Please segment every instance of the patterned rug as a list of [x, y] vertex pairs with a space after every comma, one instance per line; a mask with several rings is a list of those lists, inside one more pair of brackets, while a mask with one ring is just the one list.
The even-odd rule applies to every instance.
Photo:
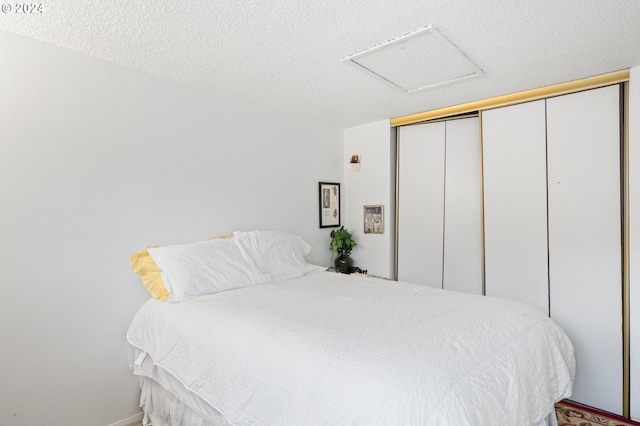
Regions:
[[564, 401], [555, 404], [556, 413], [558, 421], [558, 426], [640, 426], [640, 423], [622, 418], [611, 414], [599, 412], [595, 410]]

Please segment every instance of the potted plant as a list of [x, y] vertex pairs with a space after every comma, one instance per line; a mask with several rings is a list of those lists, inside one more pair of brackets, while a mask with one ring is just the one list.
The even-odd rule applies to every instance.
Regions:
[[353, 261], [350, 257], [351, 250], [358, 244], [352, 239], [352, 234], [342, 226], [338, 229], [334, 230], [330, 233], [332, 239], [331, 244], [331, 250], [339, 255], [338, 256], [335, 261], [335, 267], [337, 271], [344, 273], [350, 273]]

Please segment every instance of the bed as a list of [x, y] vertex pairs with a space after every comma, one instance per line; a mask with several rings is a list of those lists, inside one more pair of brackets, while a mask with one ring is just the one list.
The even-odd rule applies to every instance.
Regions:
[[[252, 242], [239, 253], [265, 275], [266, 282], [187, 297], [175, 302], [153, 297], [139, 309], [126, 335], [132, 349], [132, 372], [141, 377], [141, 405], [145, 414], [144, 424], [205, 426], [214, 425], [534, 425], [555, 424], [553, 403], [570, 396], [575, 369], [572, 343], [557, 325], [537, 309], [518, 302], [441, 290], [415, 284], [328, 272], [299, 260], [308, 249], [302, 242], [297, 250], [298, 273], [277, 275], [288, 268], [274, 271], [262, 252], [272, 253], [275, 247]], [[237, 247], [242, 233], [222, 245]], [[166, 289], [170, 295], [176, 288], [175, 281]], [[169, 268], [166, 262], [156, 269]], [[278, 260], [284, 255], [276, 250]]]

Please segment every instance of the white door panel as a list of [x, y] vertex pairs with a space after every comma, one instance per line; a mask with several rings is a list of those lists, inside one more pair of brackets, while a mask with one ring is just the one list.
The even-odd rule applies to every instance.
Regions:
[[439, 288], [442, 288], [443, 244], [445, 122], [401, 127], [398, 133], [399, 154], [398, 165], [399, 169], [398, 178], [398, 280], [424, 284]]
[[477, 294], [482, 294], [482, 253], [480, 147], [480, 130], [478, 117], [446, 121], [445, 199], [443, 288]]
[[537, 307], [548, 314], [549, 307], [548, 270], [546, 165], [545, 128], [545, 101], [541, 100], [487, 111], [482, 113], [483, 145], [484, 217], [485, 247], [485, 283], [487, 295], [519, 300]]
[[618, 414], [622, 413], [621, 246], [620, 186], [620, 151], [619, 90], [618, 85], [547, 99], [549, 210], [549, 257], [551, 296], [551, 316], [567, 333], [575, 346], [577, 373], [571, 399]]

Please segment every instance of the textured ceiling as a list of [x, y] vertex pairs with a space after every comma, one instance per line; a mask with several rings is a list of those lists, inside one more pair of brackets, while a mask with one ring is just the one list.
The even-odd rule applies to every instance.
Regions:
[[[50, 43], [138, 70], [296, 116], [302, 116], [343, 128], [378, 120], [605, 73], [640, 65], [640, 0], [482, 0], [408, 0], [404, 1], [376, 0], [249, 0], [191, 1], [56, 0], [43, 2], [44, 12], [39, 14], [0, 13], [0, 29]], [[342, 58], [431, 24], [435, 26], [485, 72], [479, 77], [411, 94], [403, 93], [342, 62]]]

